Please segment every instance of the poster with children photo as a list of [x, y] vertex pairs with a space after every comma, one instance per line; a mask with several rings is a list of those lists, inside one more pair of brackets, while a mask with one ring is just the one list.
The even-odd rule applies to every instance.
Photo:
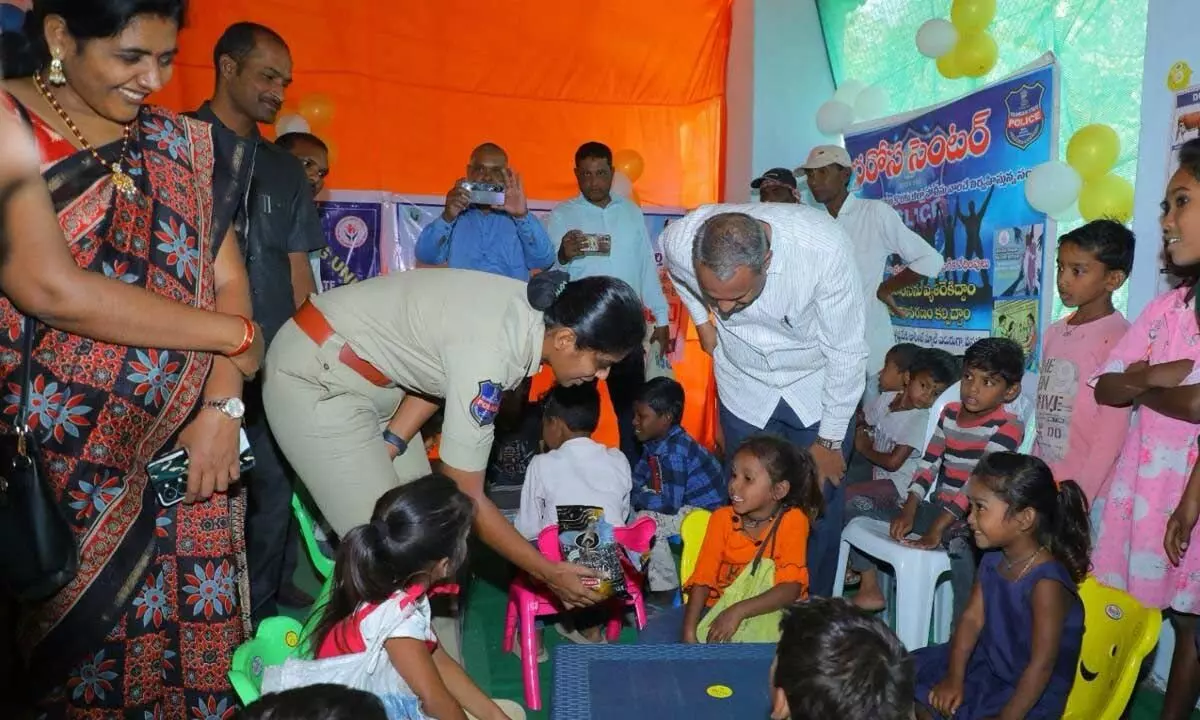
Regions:
[[1001, 289], [996, 298], [1035, 298], [1039, 297], [1042, 268], [1042, 251], [1045, 229], [1043, 223], [1025, 226], [1003, 227], [996, 231], [993, 246], [996, 281], [995, 287]]
[[1026, 358], [1026, 371], [1036, 371], [1038, 364], [1038, 329], [1037, 320], [1039, 307], [1037, 298], [996, 302], [993, 311], [994, 325], [992, 331], [994, 336], [1011, 339], [1022, 347]]

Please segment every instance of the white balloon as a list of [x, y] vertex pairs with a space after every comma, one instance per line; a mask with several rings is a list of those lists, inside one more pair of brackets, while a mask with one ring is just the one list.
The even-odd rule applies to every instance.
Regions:
[[1024, 188], [1027, 201], [1036, 210], [1056, 217], [1068, 211], [1077, 201], [1082, 184], [1082, 179], [1078, 172], [1067, 163], [1059, 161], [1050, 161], [1036, 166], [1026, 178]]
[[288, 133], [295, 132], [302, 132], [307, 133], [311, 132], [310, 126], [306, 119], [299, 115], [290, 114], [281, 117], [277, 120], [276, 127], [277, 136], [281, 136]]
[[1065, 210], [1052, 216], [1059, 224], [1068, 224], [1082, 220], [1078, 205], [1078, 201], [1076, 201]]
[[851, 78], [846, 80], [838, 86], [832, 100], [844, 103], [852, 107], [860, 93], [867, 87], [866, 84], [859, 80]]
[[858, 120], [872, 120], [882, 117], [888, 109], [890, 99], [886, 90], [882, 87], [873, 85], [866, 88], [858, 95], [854, 105], [855, 115]]
[[623, 198], [627, 199], [631, 196], [633, 188], [633, 184], [629, 177], [621, 171], [615, 171], [611, 188], [611, 192]]
[[916, 44], [920, 53], [927, 57], [936, 59], [950, 52], [955, 46], [958, 40], [958, 31], [950, 21], [938, 17], [927, 21], [921, 25], [916, 36]]
[[850, 105], [836, 100], [826, 102], [819, 107], [816, 116], [816, 124], [819, 131], [824, 135], [833, 136], [840, 134], [853, 123], [854, 111]]

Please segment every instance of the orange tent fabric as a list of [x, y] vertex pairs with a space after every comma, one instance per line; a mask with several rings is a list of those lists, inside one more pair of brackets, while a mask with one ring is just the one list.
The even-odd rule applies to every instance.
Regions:
[[155, 101], [180, 109], [193, 108], [210, 95], [213, 86], [212, 47], [224, 28], [235, 21], [252, 20], [272, 27], [287, 39], [293, 54], [295, 81], [287, 96], [292, 113], [306, 96], [322, 94], [333, 102], [331, 123], [313, 129], [337, 148], [330, 187], [441, 195], [463, 173], [470, 150], [483, 141], [496, 141], [508, 150], [514, 167], [523, 174], [529, 197], [554, 200], [576, 193], [571, 171], [573, 154], [580, 143], [594, 139], [642, 153], [646, 169], [636, 188], [643, 202], [689, 208], [718, 199], [725, 70], [731, 23], [731, 0], [674, 0], [664, 3], [624, 0], [584, 3], [555, 0], [404, 0], [397, 2], [305, 0], [225, 0], [191, 4], [189, 23], [181, 37], [176, 77]]

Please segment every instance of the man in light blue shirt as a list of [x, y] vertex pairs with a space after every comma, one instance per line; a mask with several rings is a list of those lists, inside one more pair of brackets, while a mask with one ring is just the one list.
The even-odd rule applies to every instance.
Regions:
[[[415, 250], [416, 258], [421, 263], [482, 271], [527, 281], [533, 270], [545, 270], [554, 263], [555, 248], [541, 223], [529, 213], [521, 177], [509, 168], [505, 150], [491, 143], [486, 143], [473, 150], [467, 169], [467, 177], [459, 179], [447, 194], [444, 212], [421, 231]], [[500, 185], [505, 188], [505, 200], [503, 206], [479, 206], [470, 204], [470, 193], [461, 186], [466, 180]]]
[[[628, 282], [640, 295], [643, 303], [653, 316], [655, 329], [650, 339], [664, 355], [669, 351], [668, 307], [643, 214], [636, 203], [611, 194], [613, 179], [612, 153], [609, 147], [597, 142], [588, 142], [581, 146], [575, 156], [575, 174], [581, 195], [559, 205], [551, 212], [548, 223], [550, 239], [557, 248], [558, 263], [574, 279], [592, 276], [612, 276]], [[622, 451], [633, 466], [641, 456], [632, 426], [634, 401], [645, 379], [645, 357], [643, 351], [635, 351], [612, 368], [607, 379], [609, 394], [618, 423]], [[588, 235], [608, 235], [611, 239], [610, 246], [591, 249]]]

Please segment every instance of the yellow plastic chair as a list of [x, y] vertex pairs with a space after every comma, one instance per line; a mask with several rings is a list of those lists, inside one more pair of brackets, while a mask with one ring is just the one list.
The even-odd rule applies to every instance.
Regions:
[[1085, 628], [1078, 671], [1065, 711], [1064, 720], [1118, 720], [1124, 712], [1131, 698], [1143, 661], [1157, 644], [1162, 621], [1160, 610], [1144, 607], [1127, 593], [1101, 584], [1090, 575], [1080, 586], [1079, 593], [1085, 609]]
[[[680, 535], [682, 542], [682, 549], [680, 567], [680, 573], [681, 587], [685, 586], [693, 573], [707, 529], [711, 515], [710, 511], [699, 509], [693, 511], [686, 516], [681, 524]], [[683, 593], [683, 600], [686, 605], [687, 594]]]

